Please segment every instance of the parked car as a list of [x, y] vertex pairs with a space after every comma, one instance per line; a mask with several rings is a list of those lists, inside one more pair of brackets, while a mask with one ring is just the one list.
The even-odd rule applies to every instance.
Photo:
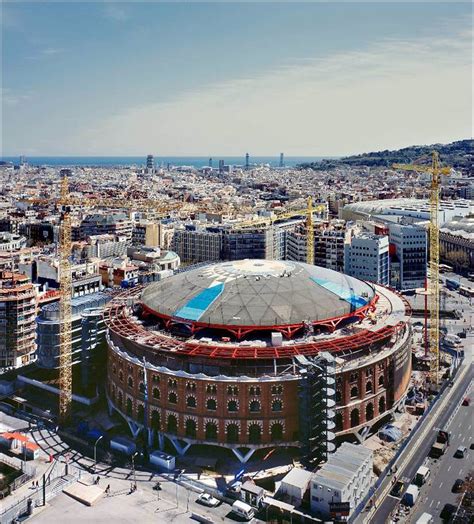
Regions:
[[468, 449], [464, 446], [459, 446], [456, 451], [454, 455], [455, 458], [464, 458], [466, 454], [467, 450]]
[[470, 406], [471, 401], [470, 397], [465, 397], [462, 402], [462, 405], [465, 406]]
[[457, 493], [461, 491], [462, 491], [463, 485], [464, 483], [462, 479], [457, 479], [453, 485], [452, 490], [453, 493]]
[[200, 494], [197, 500], [197, 502], [206, 506], [210, 507], [214, 507], [218, 505], [220, 501], [214, 497], [207, 493], [203, 493], [201, 494]]
[[448, 521], [452, 515], [454, 515], [456, 508], [457, 507], [451, 504], [445, 504], [440, 514], [440, 518], [445, 521]]

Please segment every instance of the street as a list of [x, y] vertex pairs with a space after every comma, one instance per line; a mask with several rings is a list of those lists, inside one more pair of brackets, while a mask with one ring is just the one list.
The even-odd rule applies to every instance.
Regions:
[[[471, 444], [474, 440], [473, 435], [473, 423], [474, 407], [470, 406], [460, 406], [451, 423], [445, 427], [451, 434], [451, 442], [445, 454], [439, 460], [428, 458], [427, 465], [431, 471], [431, 476], [429, 482], [422, 489], [415, 507], [411, 512], [412, 516], [411, 522], [416, 522], [417, 518], [424, 512], [430, 513], [436, 523], [442, 522], [438, 515], [446, 502], [458, 506], [457, 498], [460, 494], [452, 492], [452, 487], [456, 479], [464, 479], [467, 473], [473, 469], [473, 459], [474, 451], [469, 449]], [[463, 459], [453, 457], [457, 447], [462, 445], [469, 450]], [[468, 394], [472, 395], [472, 389]]]

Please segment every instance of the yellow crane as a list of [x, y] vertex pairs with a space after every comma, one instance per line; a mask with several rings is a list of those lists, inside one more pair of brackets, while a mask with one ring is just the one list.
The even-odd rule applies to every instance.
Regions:
[[451, 171], [451, 167], [440, 167], [439, 162], [439, 155], [437, 151], [433, 151], [431, 155], [431, 165], [415, 164], [394, 164], [393, 167], [395, 169], [428, 173], [431, 175], [430, 198], [429, 257], [428, 294], [430, 303], [429, 345], [431, 358], [430, 361], [430, 378], [432, 383], [439, 384], [439, 342], [440, 338], [439, 333], [439, 267], [439, 191], [441, 175], [449, 175]]
[[306, 263], [313, 265], [314, 263], [314, 228], [313, 213], [323, 213], [327, 211], [327, 204], [320, 204], [314, 205], [311, 195], [307, 200], [307, 205], [306, 209], [291, 210], [286, 212], [276, 214], [270, 217], [263, 217], [253, 220], [239, 222], [233, 227], [236, 229], [242, 229], [256, 227], [272, 226], [276, 222], [282, 220], [293, 218], [297, 216], [306, 216], [306, 236], [307, 242]]

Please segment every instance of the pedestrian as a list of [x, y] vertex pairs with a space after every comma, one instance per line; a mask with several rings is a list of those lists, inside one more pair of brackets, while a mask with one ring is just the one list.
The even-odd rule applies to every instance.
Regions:
[[108, 484], [106, 488], [105, 493], [108, 495], [110, 492], [110, 484]]
[[97, 475], [95, 482], [96, 485], [98, 485], [100, 481], [100, 477], [98, 476]]

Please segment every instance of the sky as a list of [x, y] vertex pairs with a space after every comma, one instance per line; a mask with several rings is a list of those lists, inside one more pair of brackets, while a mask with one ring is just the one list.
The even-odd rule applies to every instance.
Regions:
[[136, 155], [178, 156], [241, 155], [248, 150], [253, 155], [319, 156], [352, 154], [382, 149], [393, 149], [414, 144], [444, 143], [472, 136], [472, 6], [470, 2], [269, 2], [115, 2], [3, 1], [1, 16], [2, 50], [1, 87], [1, 156]]

